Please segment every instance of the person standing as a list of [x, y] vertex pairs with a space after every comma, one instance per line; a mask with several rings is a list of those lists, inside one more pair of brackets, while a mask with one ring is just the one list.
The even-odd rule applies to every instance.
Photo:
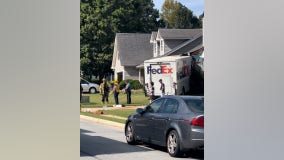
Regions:
[[149, 93], [149, 87], [147, 82], [144, 86], [144, 91], [145, 97], [148, 97]]
[[150, 84], [149, 97], [150, 95], [150, 103], [154, 101], [155, 98], [154, 93], [155, 89], [154, 88], [154, 82], [151, 81]]
[[165, 94], [165, 85], [162, 81], [162, 79], [159, 80], [159, 81], [161, 85], [160, 88], [161, 93], [161, 97], [163, 97]]
[[114, 80], [114, 83], [112, 91], [114, 95], [115, 105], [118, 105], [119, 103], [118, 97], [119, 93], [119, 89], [118, 82], [117, 80]]
[[131, 85], [127, 79], [125, 82], [126, 86], [125, 87], [125, 92], [127, 95], [127, 104], [131, 104]]
[[103, 81], [100, 85], [100, 93], [102, 97], [102, 103], [104, 104], [106, 101], [108, 104], [109, 87], [107, 83], [106, 79], [101, 80]]
[[174, 94], [175, 95], [177, 95], [177, 83], [174, 82], [173, 84]]

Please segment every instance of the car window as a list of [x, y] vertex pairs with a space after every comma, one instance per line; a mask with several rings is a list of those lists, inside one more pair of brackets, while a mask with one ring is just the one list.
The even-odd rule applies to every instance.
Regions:
[[178, 107], [179, 106], [179, 102], [177, 100], [169, 98], [170, 99], [167, 99], [165, 103], [159, 112], [162, 113], [177, 113]]
[[187, 104], [187, 108], [188, 107], [192, 110], [196, 112], [204, 112], [204, 99], [185, 99], [185, 103]]
[[148, 112], [153, 113], [157, 112], [164, 101], [164, 99], [158, 99], [154, 101], [154, 102], [147, 106], [145, 112]]
[[81, 84], [88, 84], [87, 81], [83, 80], [81, 80]]

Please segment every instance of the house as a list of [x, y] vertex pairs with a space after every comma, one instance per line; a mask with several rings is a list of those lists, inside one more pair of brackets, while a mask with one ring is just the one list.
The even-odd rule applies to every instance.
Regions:
[[202, 29], [159, 29], [158, 32], [152, 32], [150, 43], [154, 44], [153, 45], [153, 57], [182, 54], [198, 46], [198, 45], [202, 45]]
[[151, 43], [149, 43], [150, 37], [151, 39], [151, 34], [131, 33], [117, 33], [115, 39], [114, 45], [114, 49], [112, 63], [111, 67], [114, 71], [114, 78], [118, 80], [119, 81], [127, 79], [136, 79], [136, 80], [140, 79], [140, 82], [143, 83], [144, 72], [137, 69], [136, 66], [142, 63], [146, 60], [152, 58], [153, 54], [152, 48], [153, 48]]
[[203, 38], [202, 29], [160, 29], [156, 32], [152, 32], [152, 34], [130, 33], [117, 33], [115, 38], [112, 65], [111, 67], [114, 71], [114, 78], [119, 80], [119, 81], [127, 79], [134, 79], [139, 80], [143, 85], [144, 81], [144, 61], [153, 58], [157, 57], [173, 55], [190, 54], [200, 54], [199, 50], [203, 50]]
[[[186, 54], [195, 56], [199, 56], [202, 54], [203, 50], [203, 36], [202, 29], [160, 29], [156, 32], [152, 32], [150, 42], [153, 46], [152, 52], [153, 50], [152, 57], [149, 59], [174, 55], [179, 55]], [[139, 74], [144, 75], [144, 63], [140, 63], [142, 64], [136, 66], [137, 69], [139, 69]], [[143, 77], [140, 79], [144, 79]]]

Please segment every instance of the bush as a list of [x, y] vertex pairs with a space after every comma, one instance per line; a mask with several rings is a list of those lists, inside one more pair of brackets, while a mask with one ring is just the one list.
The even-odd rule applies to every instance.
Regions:
[[97, 78], [93, 78], [93, 80], [92, 78], [90, 82], [92, 83], [99, 84], [102, 82]]
[[131, 80], [131, 83], [130, 81], [132, 88], [133, 89], [137, 90], [138, 89], [142, 89], [143, 87], [143, 85], [137, 80]]
[[[138, 89], [142, 89], [143, 87], [143, 85], [137, 80], [128, 79], [128, 81], [129, 81], [131, 85], [131, 89], [137, 90]], [[125, 80], [124, 80], [120, 82], [119, 83], [119, 89], [124, 89], [126, 85], [125, 82]]]

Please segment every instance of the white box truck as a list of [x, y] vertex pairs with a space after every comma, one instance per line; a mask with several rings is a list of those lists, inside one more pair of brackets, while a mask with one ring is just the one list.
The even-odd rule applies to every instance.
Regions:
[[145, 85], [147, 82], [150, 88], [150, 81], [154, 82], [154, 86], [155, 90], [154, 94], [155, 96], [159, 96], [161, 95], [159, 79], [163, 79], [162, 80], [165, 85], [165, 95], [182, 95], [189, 91], [190, 89], [190, 81], [191, 67], [192, 57], [190, 56], [186, 56], [176, 55], [174, 56], [168, 56], [156, 58], [144, 61], [144, 63]]

